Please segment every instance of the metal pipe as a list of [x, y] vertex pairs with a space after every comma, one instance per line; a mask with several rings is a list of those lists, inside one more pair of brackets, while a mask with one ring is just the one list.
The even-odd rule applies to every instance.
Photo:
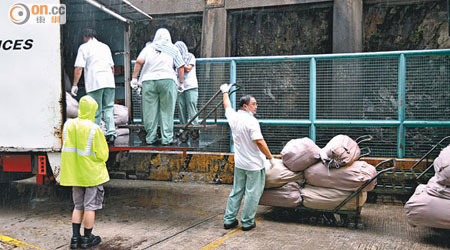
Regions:
[[316, 78], [316, 62], [314, 58], [311, 58], [310, 63], [310, 91], [309, 89], [310, 94], [309, 105], [309, 115], [310, 123], [309, 136], [311, 140], [315, 142], [316, 140], [316, 130], [315, 126], [316, 116], [317, 111], [316, 108], [317, 87]]
[[283, 56], [263, 56], [241, 57], [228, 57], [206, 58], [198, 58], [197, 62], [203, 63], [212, 62], [218, 63], [219, 62], [227, 63], [231, 61], [235, 61], [236, 63], [243, 62], [252, 62], [256, 61], [260, 62], [275, 61], [297, 61], [302, 60], [307, 61], [314, 57], [316, 61], [317, 60], [327, 59], [348, 58], [358, 58], [389, 57], [398, 57], [402, 55], [406, 56], [419, 55], [437, 55], [450, 54], [450, 49], [438, 49], [434, 50], [412, 50], [406, 51], [384, 52], [377, 52], [338, 54], [327, 54], [305, 55]]
[[406, 104], [406, 59], [404, 54], [401, 54], [399, 58], [398, 73], [398, 116], [399, 124], [397, 134], [397, 155], [399, 158], [403, 158], [405, 154], [405, 129], [404, 125]]
[[[230, 83], [236, 83], [236, 63], [233, 59], [230, 63]], [[230, 128], [229, 134], [230, 138], [229, 140], [229, 144], [230, 152], [234, 152], [234, 145], [233, 143], [232, 132]], [[236, 94], [229, 96], [230, 100], [233, 110], [236, 110]], [[230, 89], [232, 92], [236, 92], [234, 91], [236, 87], [234, 86], [233, 86], [232, 89]]]
[[130, 23], [130, 19], [129, 21], [128, 19], [123, 17], [115, 12], [109, 9], [105, 6], [93, 0], [84, 0], [88, 3], [94, 6], [111, 15], [119, 20], [123, 22]]

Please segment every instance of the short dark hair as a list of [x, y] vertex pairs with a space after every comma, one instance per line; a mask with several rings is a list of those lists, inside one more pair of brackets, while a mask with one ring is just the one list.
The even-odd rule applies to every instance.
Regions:
[[240, 99], [239, 107], [241, 107], [242, 108], [244, 104], [249, 105], [249, 103], [251, 99], [251, 98], [255, 98], [251, 95], [244, 95], [246, 96], [242, 96]]
[[88, 38], [92, 37], [96, 37], [96, 31], [94, 29], [90, 28], [85, 28], [84, 30], [83, 28], [82, 35], [83, 37], [87, 37]]

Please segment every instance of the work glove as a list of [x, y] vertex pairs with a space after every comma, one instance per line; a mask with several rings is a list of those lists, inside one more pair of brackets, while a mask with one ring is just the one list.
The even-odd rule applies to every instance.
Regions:
[[221, 85], [220, 88], [221, 92], [224, 93], [228, 93], [230, 88], [231, 88], [232, 85], [230, 84], [225, 83]]
[[135, 90], [138, 88], [138, 82], [136, 78], [133, 78], [130, 83], [131, 88]]
[[180, 94], [184, 92], [184, 88], [183, 85], [179, 85], [181, 86], [178, 86], [178, 94]]
[[141, 96], [142, 87], [141, 89], [140, 85], [138, 88], [137, 86], [137, 95], [140, 96]]
[[270, 165], [270, 169], [271, 169], [275, 166], [277, 162], [275, 158], [271, 157], [273, 158], [269, 159]]
[[77, 96], [78, 88], [76, 85], [73, 85], [71, 91], [71, 95], [73, 96]]

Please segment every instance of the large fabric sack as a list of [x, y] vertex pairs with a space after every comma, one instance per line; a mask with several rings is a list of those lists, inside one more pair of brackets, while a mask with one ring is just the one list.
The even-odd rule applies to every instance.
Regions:
[[[356, 191], [358, 188], [377, 174], [375, 167], [363, 161], [354, 161], [351, 165], [341, 168], [336, 169], [334, 168], [329, 169], [326, 165], [321, 162], [319, 162], [308, 168], [304, 171], [305, 177], [307, 183], [315, 186], [333, 188], [346, 191]], [[376, 185], [376, 180], [373, 180], [368, 186], [363, 189], [363, 191], [370, 191], [374, 189]]]
[[128, 123], [128, 109], [127, 107], [122, 105], [114, 104], [114, 118], [115, 126], [122, 125], [124, 125]]
[[429, 195], [436, 197], [450, 200], [450, 187], [447, 187], [438, 183], [437, 182], [437, 178], [438, 177], [434, 176], [428, 182], [426, 186], [426, 190]]
[[320, 150], [320, 156], [322, 161], [327, 164], [328, 167], [332, 167], [336, 168], [343, 167], [350, 164], [359, 159], [360, 155], [360, 149], [357, 143], [352, 139], [348, 136], [344, 135], [337, 135], [330, 140], [325, 147]]
[[264, 190], [259, 202], [260, 205], [264, 205], [282, 207], [293, 207], [297, 206], [301, 204], [302, 200], [300, 193], [300, 185], [296, 182], [290, 182], [278, 188], [268, 189]]
[[114, 142], [114, 146], [129, 146], [129, 135], [121, 135], [117, 137]]
[[404, 209], [408, 223], [414, 226], [424, 226], [428, 227], [446, 229], [450, 229], [450, 200], [446, 199], [442, 199], [428, 194], [426, 190], [426, 185], [420, 184], [416, 189], [414, 194], [413, 194], [405, 205]]
[[70, 93], [66, 92], [66, 112], [67, 118], [76, 118], [78, 115], [78, 101], [74, 98], [72, 97]]
[[127, 128], [116, 128], [117, 137], [118, 136], [122, 136], [129, 135], [129, 129]]
[[[351, 194], [352, 192], [337, 189], [321, 187], [318, 187], [306, 184], [300, 191], [303, 201], [303, 206], [314, 209], [323, 209], [330, 210], [335, 208]], [[356, 210], [356, 196], [348, 201], [340, 210]], [[359, 206], [362, 206], [365, 202], [367, 198], [367, 192], [361, 192], [359, 199]]]
[[449, 185], [450, 187], [450, 145], [449, 145], [440, 152], [439, 156], [435, 159], [434, 163], [435, 175], [437, 178], [437, 183], [441, 184], [442, 185]]
[[302, 171], [315, 163], [320, 160], [320, 149], [311, 139], [304, 137], [306, 138], [296, 139], [290, 140], [285, 146], [281, 152], [283, 162], [290, 170], [295, 171]]
[[303, 172], [294, 172], [290, 170], [286, 167], [283, 164], [281, 160], [276, 159], [276, 164], [271, 169], [270, 164], [266, 166], [265, 179], [265, 189], [269, 188], [280, 187], [290, 182], [297, 181], [301, 184], [305, 183], [304, 182], [304, 177]]

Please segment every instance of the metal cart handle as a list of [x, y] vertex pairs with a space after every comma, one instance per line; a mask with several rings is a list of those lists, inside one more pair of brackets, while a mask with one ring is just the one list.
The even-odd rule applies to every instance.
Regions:
[[371, 150], [369, 147], [365, 147], [361, 149], [361, 152], [366, 151], [368, 152], [362, 153], [361, 153], [359, 158], [365, 157], [370, 155], [371, 151]]
[[368, 141], [370, 141], [374, 138], [370, 135], [365, 135], [361, 136], [357, 138], [355, 139], [357, 140], [355, 140], [358, 145], [361, 143]]
[[[341, 209], [347, 202], [357, 195], [359, 195], [363, 189], [375, 180], [382, 174], [388, 171], [393, 170], [396, 168], [396, 163], [395, 159], [387, 159], [389, 160], [385, 160], [377, 164], [375, 167], [377, 169], [382, 165], [383, 165], [389, 162], [392, 162], [392, 167], [386, 168], [380, 171], [373, 177], [369, 180], [367, 181], [363, 184], [355, 191], [351, 194], [343, 201], [333, 210], [333, 213], [335, 213]], [[359, 203], [358, 201], [357, 207], [359, 207]]]
[[[202, 124], [206, 124], [206, 119], [214, 112], [223, 104], [223, 100], [222, 100], [217, 103], [217, 104], [211, 111], [207, 113], [205, 117], [204, 117], [200, 123]], [[236, 88], [228, 93], [229, 97], [230, 96], [234, 93], [241, 89], [241, 87], [235, 83], [234, 84], [233, 82], [232, 87], [235, 86]], [[220, 93], [220, 90], [219, 91]]]
[[[192, 122], [206, 109], [211, 102], [221, 93], [221, 92], [220, 88], [203, 106], [187, 123], [183, 126], [182, 130], [185, 131]], [[239, 89], [239, 86], [235, 83], [231, 83], [230, 89], [231, 88], [235, 86], [237, 86], [238, 87], [234, 90], [229, 92], [229, 96], [230, 95]], [[206, 120], [212, 112], [211, 112], [199, 123], [203, 123], [203, 121], [207, 121]], [[218, 106], [218, 104], [216, 107], [217, 110]], [[219, 102], [222, 103], [223, 101]]]
[[[436, 149], [441, 143], [450, 138], [450, 136], [447, 136], [442, 139], [429, 150], [426, 154], [413, 165], [410, 169], [412, 170], [418, 165]], [[431, 168], [427, 168], [427, 170], [425, 171], [427, 171]]]

